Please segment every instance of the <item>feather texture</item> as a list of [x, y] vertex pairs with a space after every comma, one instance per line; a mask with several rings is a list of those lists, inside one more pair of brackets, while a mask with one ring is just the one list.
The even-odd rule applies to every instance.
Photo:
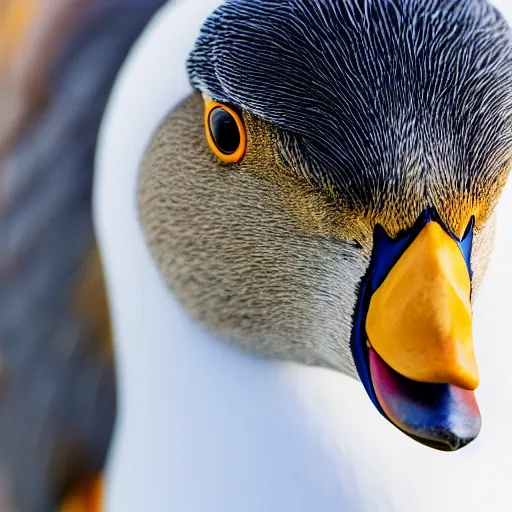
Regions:
[[456, 233], [465, 229], [467, 215], [459, 226], [461, 211], [478, 212], [477, 224], [480, 228], [491, 214], [510, 168], [512, 140], [512, 45], [509, 27], [497, 10], [484, 0], [228, 0], [207, 20], [187, 65], [192, 85], [219, 101], [235, 105], [273, 124], [281, 135], [284, 160], [345, 207], [382, 222], [392, 233], [411, 225], [425, 206], [433, 203]]

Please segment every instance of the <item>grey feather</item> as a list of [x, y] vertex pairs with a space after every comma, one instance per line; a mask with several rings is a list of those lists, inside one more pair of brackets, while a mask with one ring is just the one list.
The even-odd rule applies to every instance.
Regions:
[[350, 208], [371, 214], [385, 210], [405, 220], [403, 228], [414, 220], [423, 208], [432, 203], [439, 209], [456, 197], [467, 196], [474, 202], [480, 201], [487, 188], [498, 185], [509, 172], [512, 135], [512, 48], [510, 29], [497, 10], [482, 0], [228, 0], [207, 20], [189, 61], [188, 67], [192, 85], [213, 98], [252, 113], [278, 128], [283, 142], [283, 156], [290, 166]]

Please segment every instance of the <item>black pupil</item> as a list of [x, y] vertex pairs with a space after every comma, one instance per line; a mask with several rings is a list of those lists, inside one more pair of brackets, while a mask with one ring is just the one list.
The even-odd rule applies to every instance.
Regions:
[[233, 116], [227, 111], [221, 107], [216, 107], [211, 112], [209, 118], [210, 132], [211, 130], [212, 137], [217, 147], [223, 154], [230, 155], [236, 152], [240, 145], [240, 134], [238, 126]]

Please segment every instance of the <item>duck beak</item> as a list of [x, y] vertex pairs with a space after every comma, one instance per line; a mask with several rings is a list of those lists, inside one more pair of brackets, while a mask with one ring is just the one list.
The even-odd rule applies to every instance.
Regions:
[[456, 449], [474, 439], [480, 430], [480, 416], [473, 392], [480, 384], [472, 337], [471, 280], [467, 264], [457, 243], [436, 221], [429, 221], [391, 269], [384, 281], [372, 295], [366, 319], [366, 330], [370, 347], [369, 359], [372, 382], [379, 403], [387, 417], [398, 427], [417, 439], [435, 447], [450, 450]]
[[423, 229], [392, 269], [383, 283], [372, 296], [366, 322], [366, 329], [371, 344], [383, 360], [397, 372], [411, 380], [428, 383], [449, 383], [468, 390], [477, 389], [479, 379], [472, 338], [471, 284], [468, 270], [462, 254], [457, 244], [437, 222], [430, 222]]

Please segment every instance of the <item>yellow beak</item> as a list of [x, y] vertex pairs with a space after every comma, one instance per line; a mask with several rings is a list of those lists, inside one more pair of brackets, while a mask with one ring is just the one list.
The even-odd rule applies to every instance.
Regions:
[[372, 296], [366, 322], [366, 330], [371, 346], [389, 366], [403, 376], [418, 382], [451, 384], [469, 390], [477, 389], [479, 382], [478, 371], [474, 352], [472, 334], [471, 284], [466, 262], [457, 244], [438, 223], [432, 221], [427, 224], [392, 269], [382, 284]]

